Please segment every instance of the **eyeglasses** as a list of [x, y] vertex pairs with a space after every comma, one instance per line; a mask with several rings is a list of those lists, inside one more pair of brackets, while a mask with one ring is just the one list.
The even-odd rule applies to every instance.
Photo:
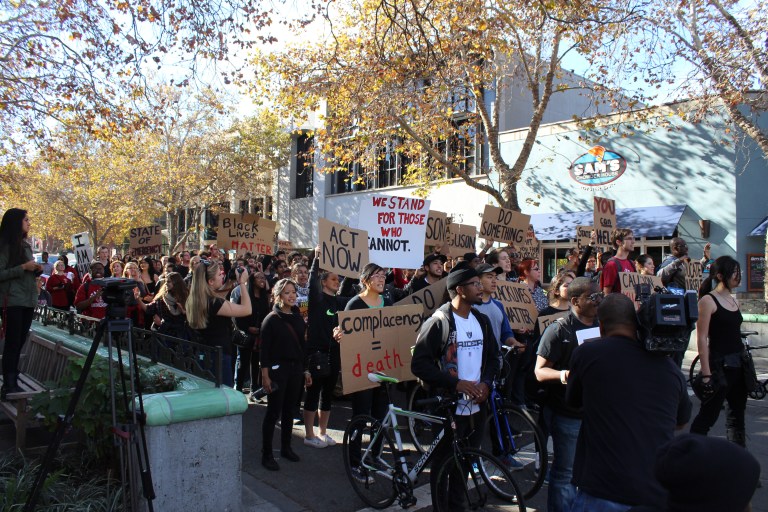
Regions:
[[472, 281], [463, 283], [458, 286], [467, 286], [482, 287], [482, 283], [478, 280], [479, 281]]
[[602, 292], [596, 292], [591, 294], [586, 298], [589, 300], [594, 303], [598, 303], [602, 301], [605, 296], [606, 295]]
[[372, 274], [369, 279], [386, 279], [386, 275], [384, 274]]

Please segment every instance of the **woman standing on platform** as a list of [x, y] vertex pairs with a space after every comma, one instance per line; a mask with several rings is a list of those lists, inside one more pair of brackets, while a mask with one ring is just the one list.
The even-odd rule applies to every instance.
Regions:
[[19, 371], [18, 367], [21, 351], [31, 326], [34, 309], [37, 304], [38, 292], [35, 277], [42, 272], [42, 267], [34, 261], [31, 246], [26, 240], [30, 227], [30, 221], [26, 210], [12, 208], [6, 211], [0, 223], [0, 302], [2, 309], [5, 343], [2, 361], [3, 384], [0, 390], [0, 400], [5, 401], [8, 393], [21, 392], [17, 380]]

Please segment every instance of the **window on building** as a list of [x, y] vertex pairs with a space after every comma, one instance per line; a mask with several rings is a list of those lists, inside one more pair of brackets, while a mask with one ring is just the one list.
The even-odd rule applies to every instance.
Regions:
[[313, 136], [306, 134], [302, 134], [297, 137], [295, 194], [295, 198], [313, 197], [314, 160], [313, 147]]

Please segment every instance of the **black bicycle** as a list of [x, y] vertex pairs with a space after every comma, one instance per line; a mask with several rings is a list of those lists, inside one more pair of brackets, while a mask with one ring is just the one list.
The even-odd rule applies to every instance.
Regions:
[[[746, 352], [750, 358], [752, 357], [751, 352], [755, 350], [759, 350], [768, 348], [768, 345], [756, 346], [751, 346], [749, 342], [749, 337], [760, 334], [756, 331], [742, 331], [741, 336]], [[761, 381], [758, 380], [756, 388], [752, 391], [748, 393], [749, 397], [756, 400], [762, 400], [768, 393], [768, 379]], [[693, 383], [695, 378], [700, 371], [700, 357], [698, 354], [692, 362], [689, 372], [689, 383]]]
[[[429, 462], [437, 476], [430, 489], [437, 512], [455, 510], [457, 506], [475, 511], [525, 511], [524, 498], [512, 474], [499, 459], [482, 450], [466, 447], [456, 435], [456, 423], [452, 412], [458, 401], [437, 396], [420, 402], [419, 406], [434, 407], [446, 416], [438, 416], [404, 410], [394, 406], [389, 399], [388, 413], [382, 422], [366, 415], [354, 416], [346, 429], [343, 440], [343, 455], [346, 472], [356, 494], [369, 506], [379, 509], [387, 508], [397, 499], [401, 507], [406, 508], [414, 505], [417, 499], [414, 493], [419, 477]], [[408, 461], [409, 451], [404, 449], [397, 420], [398, 416], [413, 417], [426, 422], [442, 425], [426, 451], [411, 465]], [[397, 379], [378, 374], [369, 374], [368, 379], [385, 387], [389, 398], [389, 384], [397, 383]], [[434, 454], [443, 450], [445, 444], [451, 445], [448, 455], [441, 460], [434, 460]]]

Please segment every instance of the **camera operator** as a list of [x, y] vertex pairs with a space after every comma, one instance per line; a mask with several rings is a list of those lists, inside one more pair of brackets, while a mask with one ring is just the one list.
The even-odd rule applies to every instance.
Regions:
[[685, 377], [665, 352], [648, 352], [637, 336], [638, 324], [633, 301], [623, 294], [611, 294], [604, 299], [597, 311], [601, 338], [581, 345], [573, 352], [565, 399], [570, 407], [583, 408], [583, 421], [578, 440], [574, 462], [574, 483], [579, 487], [572, 511], [626, 510], [637, 505], [663, 506], [666, 501], [666, 492], [654, 476], [655, 455], [659, 447], [673, 438], [675, 429], [680, 428], [690, 420], [691, 408]]

